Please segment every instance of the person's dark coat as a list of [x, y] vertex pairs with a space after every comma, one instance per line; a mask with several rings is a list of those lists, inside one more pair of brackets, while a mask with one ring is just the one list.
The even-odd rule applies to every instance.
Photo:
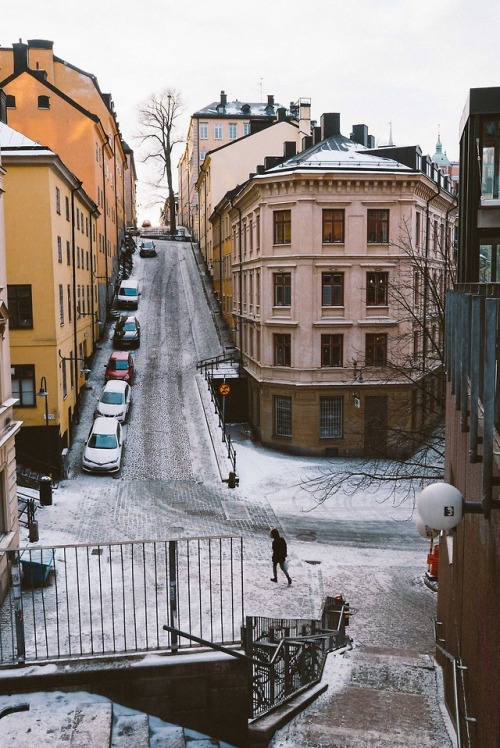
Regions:
[[287, 545], [285, 540], [282, 536], [277, 538], [272, 541], [272, 563], [281, 563], [285, 561], [287, 556]]

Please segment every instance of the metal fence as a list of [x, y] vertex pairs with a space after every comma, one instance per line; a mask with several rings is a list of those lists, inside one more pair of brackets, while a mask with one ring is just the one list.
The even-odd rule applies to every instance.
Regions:
[[195, 645], [184, 640], [180, 643], [175, 633], [166, 633], [163, 628], [164, 623], [222, 644], [240, 643], [243, 618], [243, 544], [241, 536], [224, 536], [155, 541], [142, 541], [93, 545], [69, 545], [0, 551], [9, 555], [12, 583], [0, 609], [0, 665], [20, 664], [43, 660], [76, 658], [188, 648]]
[[247, 617], [245, 628], [245, 652], [253, 661], [252, 688], [253, 696], [252, 717], [258, 717], [283, 703], [301, 691], [318, 682], [321, 678], [328, 653], [345, 646], [351, 641], [345, 629], [349, 622], [349, 605], [341, 596], [325, 598], [319, 620], [289, 619], [272, 619], [261, 617]]

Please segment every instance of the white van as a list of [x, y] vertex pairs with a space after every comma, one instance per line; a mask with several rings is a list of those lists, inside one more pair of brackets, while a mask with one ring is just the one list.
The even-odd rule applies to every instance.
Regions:
[[138, 308], [139, 300], [139, 289], [138, 282], [134, 280], [122, 280], [117, 295], [117, 303], [119, 308], [126, 309], [132, 309], [136, 310]]

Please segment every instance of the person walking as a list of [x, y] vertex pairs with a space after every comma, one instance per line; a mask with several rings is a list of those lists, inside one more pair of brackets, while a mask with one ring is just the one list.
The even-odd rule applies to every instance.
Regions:
[[284, 538], [282, 537], [277, 529], [272, 529], [269, 534], [272, 539], [272, 559], [274, 576], [270, 580], [277, 583], [277, 567], [279, 566], [285, 575], [288, 581], [288, 585], [292, 585], [292, 580], [288, 573], [287, 548], [287, 544]]

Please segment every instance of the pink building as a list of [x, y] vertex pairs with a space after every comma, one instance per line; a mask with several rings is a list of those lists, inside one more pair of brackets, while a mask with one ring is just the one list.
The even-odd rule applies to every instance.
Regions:
[[355, 125], [351, 139], [341, 135], [339, 114], [327, 114], [315, 130], [314, 145], [280, 164], [254, 176], [217, 206], [223, 226], [225, 210], [232, 226], [232, 321], [238, 328], [236, 339], [249, 385], [249, 421], [262, 444], [297, 453], [327, 455], [406, 455], [415, 449], [420, 427], [443, 416], [434, 403], [445, 403], [440, 352], [443, 343], [439, 309], [447, 285], [456, 207], [450, 179], [416, 147], [375, 149], [365, 125]]

